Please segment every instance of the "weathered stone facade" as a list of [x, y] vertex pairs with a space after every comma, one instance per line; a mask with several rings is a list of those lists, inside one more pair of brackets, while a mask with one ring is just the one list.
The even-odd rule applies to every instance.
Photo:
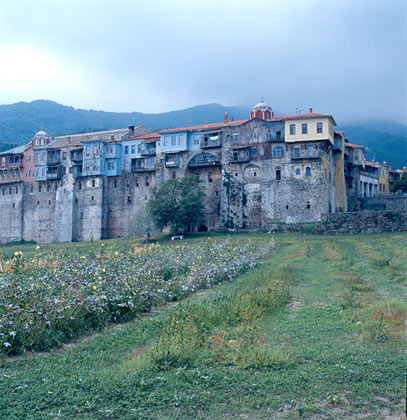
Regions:
[[269, 230], [278, 224], [308, 223], [321, 221], [322, 214], [347, 210], [348, 192], [347, 183], [354, 182], [355, 189], [360, 185], [344, 175], [354, 168], [345, 162], [345, 137], [333, 131], [334, 119], [329, 115], [309, 113], [301, 116], [274, 117], [270, 107], [262, 102], [254, 108], [251, 119], [240, 121], [229, 121], [226, 115], [224, 123], [166, 130], [158, 134], [147, 134], [143, 126], [121, 130], [70, 136], [49, 140], [44, 131], [36, 134], [32, 146], [35, 153], [36, 181], [0, 181], [0, 243], [23, 240], [41, 243], [98, 240], [130, 236], [134, 219], [152, 197], [152, 189], [167, 180], [193, 174], [201, 179], [206, 193], [202, 219], [196, 228], [200, 230]]

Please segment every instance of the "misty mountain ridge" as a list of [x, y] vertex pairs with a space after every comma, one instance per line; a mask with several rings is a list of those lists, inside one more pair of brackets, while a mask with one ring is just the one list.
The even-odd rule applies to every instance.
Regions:
[[[249, 118], [251, 107], [237, 106], [228, 107], [217, 103], [198, 105], [190, 108], [155, 114], [151, 113], [131, 112], [113, 112], [78, 109], [47, 100], [37, 100], [30, 102], [20, 102], [9, 105], [0, 105], [0, 152], [16, 146], [28, 143], [35, 133], [42, 128], [52, 136], [72, 134], [121, 128], [131, 125], [144, 124], [148, 130], [155, 131], [168, 128], [201, 124], [205, 122], [212, 123], [223, 121], [225, 112], [236, 120]], [[368, 148], [367, 158], [386, 162], [394, 168], [401, 168], [407, 165], [407, 126], [391, 120], [371, 119], [373, 120], [355, 121], [341, 124], [337, 129], [344, 132], [349, 142], [363, 145]]]

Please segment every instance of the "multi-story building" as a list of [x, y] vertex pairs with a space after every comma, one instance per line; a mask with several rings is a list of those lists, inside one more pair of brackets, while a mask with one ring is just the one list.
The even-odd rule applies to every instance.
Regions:
[[396, 180], [399, 172], [387, 170], [387, 176], [379, 172], [385, 165], [365, 161], [365, 147], [347, 143], [344, 133], [334, 131], [335, 121], [331, 115], [314, 113], [311, 108], [307, 114], [288, 116], [275, 116], [270, 106], [262, 101], [253, 108], [249, 119], [235, 121], [226, 114], [221, 123], [167, 129], [157, 133], [148, 133], [143, 125], [126, 129], [52, 137], [43, 131], [37, 133], [30, 144], [0, 154], [0, 182], [3, 186], [0, 195], [0, 225], [8, 228], [0, 231], [0, 242], [25, 239], [40, 242], [74, 241], [129, 236], [133, 222], [152, 196], [152, 188], [167, 180], [193, 174], [201, 179], [205, 191], [202, 218], [198, 225], [199, 230], [230, 229], [269, 230], [276, 223], [297, 223], [319, 221], [323, 213], [358, 209], [358, 199], [389, 192], [389, 185]]

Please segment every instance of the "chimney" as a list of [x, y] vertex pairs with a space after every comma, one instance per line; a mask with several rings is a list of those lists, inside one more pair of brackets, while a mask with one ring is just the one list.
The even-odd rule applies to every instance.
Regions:
[[134, 136], [134, 125], [129, 125], [128, 130], [129, 128], [129, 136], [132, 137]]
[[227, 124], [228, 122], [228, 114], [229, 113], [225, 112], [224, 117], [224, 124]]
[[309, 107], [309, 113], [312, 114], [313, 112], [312, 106], [310, 109]]
[[233, 116], [230, 118], [230, 122], [233, 122], [234, 121], [234, 117]]

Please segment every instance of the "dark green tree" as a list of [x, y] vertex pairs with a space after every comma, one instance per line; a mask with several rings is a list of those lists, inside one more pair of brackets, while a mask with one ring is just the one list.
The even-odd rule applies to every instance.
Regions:
[[204, 191], [197, 176], [188, 175], [182, 178], [165, 181], [160, 188], [153, 189], [153, 197], [149, 202], [147, 207], [153, 218], [157, 227], [161, 229], [169, 225], [174, 233], [184, 233], [192, 230], [197, 224], [202, 215], [202, 202]]
[[403, 173], [401, 179], [393, 184], [390, 191], [394, 193], [400, 190], [404, 192], [405, 193], [407, 193], [407, 173]]

